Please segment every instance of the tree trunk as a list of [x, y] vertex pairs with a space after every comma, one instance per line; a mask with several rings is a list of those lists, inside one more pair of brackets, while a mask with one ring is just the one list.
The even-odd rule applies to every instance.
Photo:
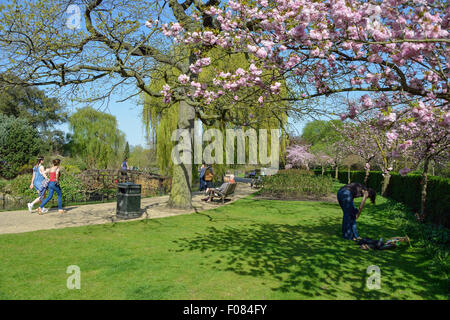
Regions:
[[324, 167], [322, 165], [322, 169], [321, 174], [323, 177], [324, 173]]
[[193, 137], [195, 113], [194, 108], [184, 101], [181, 101], [179, 107], [178, 129], [186, 129], [190, 131], [191, 145], [191, 149], [184, 149], [183, 153], [187, 152], [190, 160], [191, 159], [190, 163], [182, 163], [178, 165], [174, 164], [171, 191], [168, 204], [170, 207], [177, 208], [188, 209], [192, 208], [192, 193], [191, 189], [192, 185], [192, 175], [193, 143]]
[[425, 219], [425, 208], [427, 192], [428, 172], [429, 163], [429, 159], [426, 158], [424, 163], [424, 167], [422, 176], [421, 187], [422, 188], [421, 193], [421, 201], [420, 218], [423, 222]]
[[390, 173], [386, 173], [384, 176], [382, 187], [381, 195], [384, 196], [386, 196], [387, 188], [389, 184], [390, 178], [391, 177]]
[[364, 185], [367, 186], [368, 179], [370, 171], [371, 170], [366, 168], [365, 171]]
[[338, 167], [336, 164], [335, 171], [335, 179], [338, 179]]

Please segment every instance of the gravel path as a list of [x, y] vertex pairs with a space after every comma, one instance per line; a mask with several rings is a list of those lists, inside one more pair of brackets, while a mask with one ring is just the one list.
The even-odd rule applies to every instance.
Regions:
[[[51, 209], [45, 214], [39, 215], [35, 212], [31, 213], [26, 210], [0, 212], [0, 234], [19, 233], [40, 230], [55, 229], [88, 225], [101, 224], [135, 220], [159, 218], [184, 214], [188, 214], [218, 207], [222, 205], [221, 202], [206, 203], [200, 199], [205, 197], [203, 193], [195, 192], [192, 199], [193, 209], [189, 210], [167, 208], [167, 202], [170, 196], [165, 196], [141, 199], [141, 210], [144, 212], [140, 218], [123, 220], [116, 217], [116, 202], [65, 207], [66, 213], [60, 214], [56, 208]], [[256, 191], [250, 188], [248, 184], [238, 183], [234, 196], [225, 205], [251, 194]]]

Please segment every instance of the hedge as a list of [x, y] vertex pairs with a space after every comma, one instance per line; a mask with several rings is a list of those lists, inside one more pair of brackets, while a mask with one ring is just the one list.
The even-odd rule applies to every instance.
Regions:
[[[428, 176], [426, 208], [426, 215], [430, 222], [443, 225], [448, 228], [450, 227], [450, 178], [446, 178], [435, 176]], [[407, 206], [414, 212], [420, 212], [421, 200], [421, 182], [422, 176], [418, 174], [410, 174], [403, 176], [397, 173], [392, 173], [387, 191], [386, 196], [392, 199], [403, 203]], [[383, 180], [382, 171], [370, 171], [367, 185], [380, 193]], [[364, 183], [365, 171], [350, 171], [350, 178], [351, 182], [357, 182]], [[348, 184], [348, 171], [338, 171], [338, 180], [342, 183]], [[323, 174], [330, 175], [335, 178], [335, 170], [328, 170]], [[321, 175], [321, 170], [314, 170], [315, 174]]]

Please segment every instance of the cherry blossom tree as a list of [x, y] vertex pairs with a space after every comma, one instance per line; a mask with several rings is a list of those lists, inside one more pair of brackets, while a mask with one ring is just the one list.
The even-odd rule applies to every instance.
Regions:
[[[377, 115], [378, 121], [372, 121], [367, 129], [374, 140], [380, 153], [384, 179], [382, 193], [385, 194], [392, 169], [392, 163], [399, 155], [397, 146], [402, 144], [396, 125], [399, 116], [410, 111], [411, 100], [439, 107], [444, 113], [448, 113], [450, 100], [449, 83], [450, 68], [448, 42], [449, 44], [450, 10], [445, 1], [433, 0], [392, 0], [382, 1], [336, 0], [312, 2], [304, 0], [256, 0], [252, 1], [232, 0], [225, 5], [210, 7], [209, 12], [221, 27], [220, 33], [185, 33], [179, 40], [198, 47], [204, 60], [209, 46], [218, 45], [232, 52], [244, 52], [254, 59], [249, 69], [227, 74], [217, 72], [216, 84], [205, 84], [205, 90], [238, 93], [241, 88], [259, 87], [261, 94], [258, 99], [261, 104], [270, 96], [278, 95], [280, 86], [279, 75], [296, 87], [286, 99], [300, 101], [344, 93], [365, 93], [357, 103], [349, 104], [349, 108], [341, 114], [341, 120], [352, 119], [368, 110]], [[264, 84], [259, 76], [262, 70], [278, 70]], [[434, 125], [449, 127], [449, 122], [441, 116]], [[366, 173], [370, 164], [366, 161]], [[412, 117], [413, 122], [419, 121]]]
[[341, 144], [341, 147], [346, 149], [348, 153], [359, 156], [364, 162], [364, 167], [365, 173], [364, 184], [367, 185], [368, 179], [370, 172], [371, 167], [370, 163], [379, 157], [379, 150], [376, 141], [370, 133], [370, 128], [363, 124], [359, 123], [358, 125], [350, 124], [346, 123], [345, 125], [341, 127], [340, 132], [343, 137], [344, 143]]
[[326, 145], [324, 151], [331, 159], [331, 164], [334, 168], [335, 170], [335, 179], [338, 179], [338, 173], [339, 167], [343, 162], [346, 156], [350, 155], [350, 150], [349, 150], [347, 141], [345, 141], [342, 137], [342, 139]]
[[334, 164], [334, 162], [332, 158], [324, 152], [317, 152], [317, 153], [312, 155], [314, 155], [313, 163], [320, 166], [321, 168], [321, 173], [323, 177], [323, 175], [327, 166], [333, 166]]
[[[408, 138], [403, 143], [398, 145], [399, 152], [409, 151], [413, 160], [413, 163], [416, 168], [423, 163], [423, 170], [421, 184], [421, 206], [419, 218], [423, 220], [426, 218], [426, 200], [429, 165], [431, 161], [438, 161], [447, 162], [450, 157], [450, 132], [447, 124], [450, 122], [450, 112], [445, 112], [445, 109], [434, 106], [430, 104], [425, 104], [421, 101], [412, 104], [412, 108], [407, 113], [403, 114], [397, 125], [397, 131]], [[403, 175], [405, 175], [411, 170], [406, 167], [399, 171]]]
[[315, 157], [312, 153], [309, 152], [309, 146], [305, 145], [291, 145], [286, 150], [286, 156], [287, 168], [298, 167], [305, 167], [309, 171], [309, 165], [314, 161]]
[[[192, 65], [194, 69], [206, 59], [208, 47], [220, 46], [232, 52], [244, 52], [254, 59], [249, 68], [223, 74], [218, 69], [215, 84], [206, 83], [203, 92], [238, 93], [240, 88], [257, 87], [261, 88], [258, 100], [262, 105], [267, 98], [279, 93], [280, 84], [279, 77], [287, 79], [297, 87], [287, 99], [297, 101], [347, 92], [369, 92], [372, 96], [367, 95], [360, 105], [351, 107], [342, 117], [353, 117], [361, 110], [373, 107], [384, 109], [413, 99], [426, 101], [435, 100], [442, 104], [450, 100], [449, 84], [448, 33], [450, 12], [445, 1], [401, 0], [373, 1], [349, 0], [312, 1], [302, 0], [231, 0], [227, 4], [209, 7], [207, 12], [220, 27], [220, 32], [200, 31], [177, 33], [178, 40], [186, 44], [195, 45], [201, 52], [198, 60]], [[261, 69], [277, 70], [265, 84], [261, 80]]]

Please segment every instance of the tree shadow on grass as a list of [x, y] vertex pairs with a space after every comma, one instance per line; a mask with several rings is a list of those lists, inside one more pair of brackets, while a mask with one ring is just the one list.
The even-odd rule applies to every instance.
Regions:
[[[317, 221], [316, 225], [255, 223], [241, 227], [208, 228], [206, 233], [198, 234], [192, 238], [183, 238], [175, 241], [181, 251], [199, 251], [209, 255], [213, 253], [206, 262], [213, 269], [233, 272], [239, 275], [260, 278], [262, 282], [269, 279], [274, 292], [293, 293], [307, 299], [324, 298], [338, 298], [375, 299], [389, 298], [402, 299], [408, 298], [408, 290], [425, 299], [436, 299], [436, 295], [427, 288], [431, 280], [418, 264], [420, 257], [411, 256], [406, 248], [393, 251], [362, 251], [355, 243], [340, 238], [340, 223], [333, 222]], [[383, 290], [368, 290], [365, 285], [369, 275], [365, 272], [370, 265], [378, 265], [381, 269]], [[391, 233], [391, 229], [378, 226], [378, 232]], [[217, 256], [211, 260], [211, 256]]]

